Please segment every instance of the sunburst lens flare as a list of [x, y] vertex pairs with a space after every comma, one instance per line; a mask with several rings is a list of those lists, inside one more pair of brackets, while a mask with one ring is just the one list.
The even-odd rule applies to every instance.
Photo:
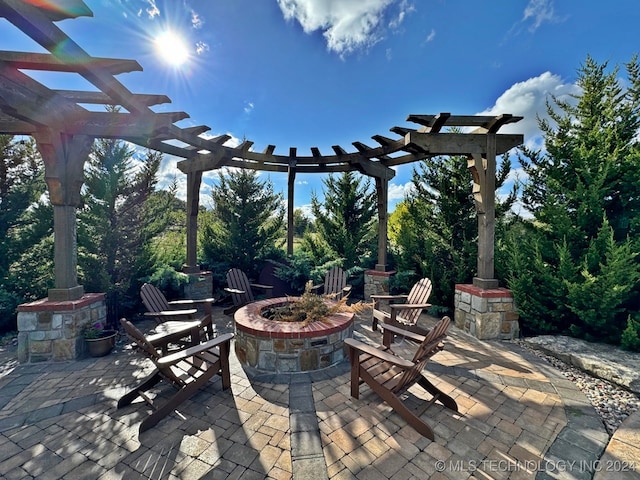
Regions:
[[156, 37], [154, 42], [156, 51], [165, 62], [170, 65], [175, 67], [179, 67], [186, 63], [189, 59], [190, 55], [189, 49], [183, 38], [171, 31], [167, 31]]

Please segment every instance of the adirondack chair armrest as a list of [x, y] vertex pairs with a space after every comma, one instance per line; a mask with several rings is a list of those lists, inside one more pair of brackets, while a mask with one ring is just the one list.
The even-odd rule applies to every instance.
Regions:
[[183, 339], [188, 335], [198, 343], [200, 337], [199, 332], [200, 326], [199, 322], [191, 322], [185, 326], [176, 328], [168, 332], [163, 332], [145, 336], [148, 342], [157, 347], [163, 347], [169, 343]]
[[273, 286], [271, 285], [260, 284], [254, 283], [250, 283], [251, 287], [261, 289], [267, 291], [269, 291], [273, 289]]
[[177, 363], [189, 357], [221, 345], [225, 343], [229, 343], [233, 337], [234, 334], [228, 333], [219, 336], [214, 339], [202, 344], [184, 349], [160, 358], [156, 363], [160, 366], [169, 366]]
[[197, 314], [197, 309], [193, 309], [175, 310], [169, 310], [154, 312], [145, 312], [143, 316], [157, 317], [155, 318], [168, 317], [174, 317], [179, 316], [190, 317]]
[[343, 294], [349, 294], [352, 290], [352, 285], [346, 285], [342, 290]]
[[224, 291], [229, 292], [227, 293], [242, 295], [240, 294], [245, 294], [246, 292], [245, 290], [237, 289], [236, 288], [224, 287]]
[[424, 309], [429, 308], [433, 305], [429, 303], [425, 303], [421, 304], [391, 304], [389, 307], [393, 310], [403, 310], [420, 309]]
[[405, 302], [408, 297], [409, 296], [404, 294], [400, 295], [385, 295], [375, 294], [370, 296], [370, 297], [374, 302], [376, 306], [378, 304], [380, 300], [385, 300], [390, 302], [390, 304], [394, 301], [400, 301]]
[[324, 288], [324, 284], [317, 284], [319, 285], [314, 285], [311, 287], [311, 291], [317, 294], [319, 294], [318, 292], [322, 289]]
[[401, 368], [410, 368], [414, 367], [414, 363], [403, 358], [379, 349], [370, 345], [348, 337], [345, 342], [349, 347], [360, 352], [373, 356], [381, 360], [397, 366]]
[[384, 323], [380, 325], [383, 330], [383, 332], [386, 331], [393, 333], [394, 335], [403, 336], [414, 341], [418, 343], [423, 343], [425, 336], [405, 329], [401, 327], [394, 325]]
[[212, 304], [216, 302], [216, 298], [206, 298], [204, 299], [186, 299], [171, 301], [167, 303], [172, 306], [184, 306], [188, 305], [207, 304]]

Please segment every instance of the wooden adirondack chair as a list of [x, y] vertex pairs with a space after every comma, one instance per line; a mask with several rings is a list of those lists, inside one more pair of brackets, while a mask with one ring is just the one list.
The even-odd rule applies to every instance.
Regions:
[[223, 289], [231, 295], [233, 306], [224, 310], [224, 314], [229, 314], [241, 307], [256, 300], [252, 290], [257, 289], [264, 291], [267, 297], [271, 297], [273, 286], [253, 283], [250, 283], [247, 276], [242, 270], [234, 268], [229, 270], [226, 275], [227, 287]]
[[[117, 404], [118, 409], [130, 404], [139, 396], [156, 410], [143, 420], [139, 428], [140, 433], [154, 426], [168, 414], [175, 410], [181, 403], [191, 397], [215, 375], [220, 375], [222, 379], [222, 389], [228, 389], [230, 385], [229, 357], [232, 334], [223, 334], [210, 341], [165, 355], [161, 355], [153, 344], [130, 322], [123, 318], [121, 322], [127, 334], [149, 358], [156, 367], [153, 372], [133, 389], [120, 398]], [[145, 392], [153, 387], [163, 379], [173, 385], [178, 391], [162, 405], [155, 405], [153, 401]]]
[[351, 292], [352, 286], [347, 284], [347, 276], [341, 267], [333, 267], [325, 274], [324, 284], [313, 286], [311, 290], [315, 293], [331, 296], [336, 300], [340, 300], [342, 297], [347, 295]]
[[[374, 302], [372, 318], [372, 329], [377, 330], [378, 322], [395, 325], [422, 335], [426, 334], [427, 330], [417, 325], [417, 322], [424, 309], [432, 306], [427, 302], [432, 290], [432, 284], [429, 278], [423, 278], [414, 285], [408, 295], [370, 295]], [[383, 300], [389, 302], [389, 312], [382, 310], [380, 304]]]
[[[158, 288], [151, 284], [145, 283], [141, 288], [140, 295], [147, 312], [143, 315], [153, 317], [159, 325], [158, 329], [163, 333], [170, 333], [175, 330], [179, 330], [188, 326], [199, 325], [206, 338], [210, 339], [214, 338], [216, 334], [212, 320], [212, 305], [216, 300], [212, 298], [203, 299], [168, 301], [164, 295]], [[204, 315], [199, 315], [196, 305], [202, 305], [204, 309]]]
[[437, 401], [452, 410], [458, 412], [458, 407], [454, 399], [443, 392], [430, 382], [422, 373], [428, 359], [444, 348], [444, 340], [450, 321], [450, 317], [444, 317], [424, 336], [387, 324], [382, 325], [385, 337], [382, 344], [390, 345], [393, 335], [401, 335], [409, 337], [420, 344], [412, 360], [407, 360], [397, 355], [388, 347], [375, 347], [350, 338], [346, 339], [344, 344], [348, 345], [351, 367], [351, 394], [353, 398], [359, 399], [360, 379], [367, 384], [417, 431], [429, 439], [434, 440], [434, 433], [430, 426], [403, 403], [399, 396], [410, 387], [417, 383], [432, 396], [427, 408]]

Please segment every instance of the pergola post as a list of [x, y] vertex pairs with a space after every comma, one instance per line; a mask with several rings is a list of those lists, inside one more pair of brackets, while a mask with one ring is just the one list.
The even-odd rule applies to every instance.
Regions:
[[297, 149], [292, 147], [290, 150], [290, 158], [288, 169], [288, 186], [287, 209], [287, 255], [293, 255], [294, 237], [294, 192], [296, 172], [296, 162], [295, 160]]
[[375, 177], [376, 190], [377, 196], [378, 224], [378, 240], [377, 263], [375, 267], [375, 271], [386, 271], [387, 265], [387, 249], [388, 237], [387, 233], [388, 223], [388, 179], [379, 177]]
[[187, 212], [186, 239], [186, 263], [183, 267], [183, 273], [196, 273], [201, 270], [197, 263], [197, 238], [198, 222], [199, 194], [202, 178], [202, 171], [196, 171], [187, 173], [187, 197], [186, 208]]
[[80, 204], [80, 193], [84, 180], [84, 164], [93, 146], [93, 139], [85, 135], [69, 135], [44, 128], [38, 130], [34, 137], [45, 164], [45, 178], [54, 212], [54, 258], [55, 288], [48, 290], [49, 301], [62, 301], [77, 300], [83, 296], [84, 289], [77, 281], [77, 247], [76, 224], [76, 209]]
[[496, 160], [496, 133], [487, 133], [485, 158], [480, 154], [473, 154], [468, 164], [474, 178], [473, 193], [477, 212], [478, 238], [477, 276], [473, 278], [473, 285], [479, 288], [486, 289], [497, 288], [499, 281], [494, 278], [494, 264], [495, 210]]

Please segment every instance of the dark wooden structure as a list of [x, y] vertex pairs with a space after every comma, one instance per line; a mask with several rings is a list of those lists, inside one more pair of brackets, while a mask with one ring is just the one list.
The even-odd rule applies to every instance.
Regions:
[[[288, 252], [293, 252], [294, 179], [297, 173], [324, 173], [357, 171], [374, 179], [378, 200], [379, 232], [376, 270], [386, 271], [387, 258], [387, 222], [388, 186], [395, 173], [392, 167], [439, 155], [461, 155], [467, 157], [474, 182], [473, 192], [478, 214], [478, 272], [473, 284], [483, 288], [498, 286], [494, 276], [495, 157], [524, 142], [521, 134], [498, 134], [502, 126], [518, 121], [522, 118], [506, 114], [497, 116], [461, 116], [442, 113], [435, 115], [409, 115], [407, 119], [414, 127], [395, 126], [390, 129], [396, 136], [373, 135], [375, 145], [370, 146], [358, 141], [353, 142], [354, 152], [335, 144], [332, 154], [323, 154], [314, 146], [308, 155], [300, 154], [294, 146], [285, 154], [277, 154], [275, 145], [269, 145], [261, 152], [254, 151], [250, 140], [236, 146], [227, 146], [230, 137], [203, 138], [202, 134], [211, 129], [207, 126], [179, 127], [174, 123], [189, 117], [186, 112], [155, 113], [150, 106], [171, 102], [165, 95], [134, 94], [114, 77], [122, 73], [143, 70], [135, 60], [92, 57], [62, 31], [55, 22], [80, 16], [90, 16], [93, 12], [80, 0], [59, 0], [55, 2], [26, 2], [15, 0], [0, 0], [0, 15], [45, 48], [50, 54], [0, 51], [0, 133], [34, 136], [45, 163], [45, 174], [51, 202], [54, 208], [55, 250], [55, 287], [49, 291], [49, 301], [67, 301], [81, 298], [85, 291], [77, 282], [76, 211], [80, 201], [84, 165], [95, 138], [116, 138], [182, 158], [177, 167], [187, 175], [187, 259], [184, 271], [191, 274], [199, 271], [196, 254], [199, 193], [203, 172], [224, 167], [235, 167], [288, 173]], [[28, 75], [30, 70], [76, 73], [92, 84], [97, 91], [74, 91], [51, 89]], [[121, 112], [89, 111], [85, 105], [120, 105]], [[457, 127], [461, 133], [448, 132], [448, 127]]]
[[[400, 326], [404, 328], [424, 335], [426, 333], [425, 329], [417, 325], [418, 320], [424, 309], [428, 309], [431, 305], [428, 301], [432, 291], [432, 284], [431, 280], [427, 278], [423, 278], [413, 285], [408, 295], [370, 295], [374, 303], [372, 314], [372, 330], [377, 330], [378, 322]], [[383, 310], [381, 306], [381, 302], [389, 302], [389, 312]]]
[[[377, 348], [351, 338], [344, 340], [349, 349], [351, 368], [351, 396], [359, 399], [359, 386], [362, 380], [411, 425], [417, 432], [434, 441], [434, 433], [430, 426], [400, 400], [401, 394], [414, 385], [419, 385], [432, 396], [427, 407], [438, 401], [446, 407], [457, 412], [458, 407], [454, 399], [440, 390], [424, 376], [423, 371], [429, 359], [444, 348], [444, 341], [450, 321], [449, 317], [445, 317], [423, 336], [389, 324], [381, 325], [384, 331], [383, 346]], [[394, 335], [400, 335], [419, 344], [414, 356], [410, 361], [395, 354], [390, 347]]]
[[[140, 433], [154, 426], [167, 415], [172, 412], [201, 389], [216, 375], [220, 375], [222, 379], [222, 389], [227, 389], [231, 386], [229, 365], [230, 343], [233, 335], [229, 333], [220, 336], [213, 340], [181, 350], [170, 352], [165, 355], [158, 352], [157, 347], [150, 342], [135, 326], [125, 319], [120, 320], [127, 334], [136, 344], [139, 348], [155, 365], [154, 371], [134, 388], [120, 398], [117, 404], [117, 408], [121, 408], [131, 404], [134, 400], [140, 397], [154, 408], [153, 412], [143, 420], [139, 428]], [[162, 404], [158, 404], [144, 393], [163, 380], [175, 387], [178, 391]]]
[[343, 269], [337, 266], [331, 268], [326, 272], [323, 284], [317, 285], [312, 287], [312, 292], [318, 294], [329, 296], [336, 300], [339, 300], [348, 295], [352, 291], [352, 286], [347, 284], [347, 276]]

